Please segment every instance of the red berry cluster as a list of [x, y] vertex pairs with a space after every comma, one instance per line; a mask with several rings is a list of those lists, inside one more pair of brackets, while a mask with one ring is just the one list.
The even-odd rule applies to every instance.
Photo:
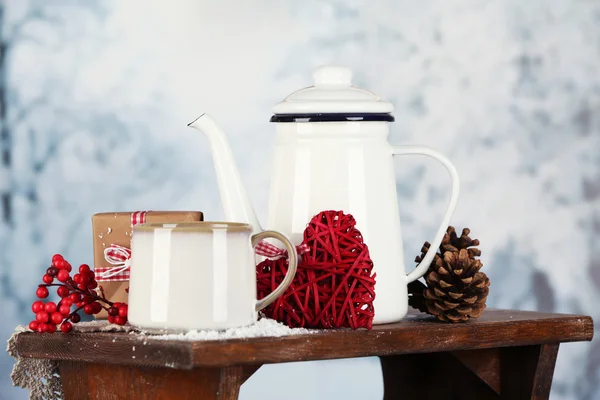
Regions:
[[[100, 288], [101, 296], [97, 294], [95, 290], [98, 286], [94, 273], [87, 264], [82, 264], [79, 268], [79, 272], [71, 277], [72, 266], [59, 254], [52, 256], [52, 263], [42, 278], [44, 284], [40, 284], [36, 292], [38, 298], [43, 299], [49, 296], [48, 287], [57, 286], [57, 294], [61, 299], [58, 304], [51, 302], [45, 303], [39, 300], [32, 303], [32, 311], [36, 314], [36, 319], [30, 322], [29, 327], [32, 331], [55, 333], [59, 324], [61, 331], [66, 333], [72, 331], [72, 323], [80, 322], [81, 316], [77, 313], [82, 310], [87, 315], [98, 314], [103, 309], [107, 310], [109, 323], [124, 325], [127, 321], [128, 306], [124, 303], [112, 303], [105, 298], [102, 288]], [[77, 308], [73, 311], [70, 311], [74, 304]], [[55, 279], [61, 283], [54, 283]]]

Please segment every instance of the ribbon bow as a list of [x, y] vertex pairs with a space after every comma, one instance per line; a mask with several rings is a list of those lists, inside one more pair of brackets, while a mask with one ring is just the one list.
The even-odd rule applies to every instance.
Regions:
[[130, 249], [116, 244], [112, 244], [104, 250], [104, 257], [106, 261], [114, 267], [104, 269], [104, 271], [99, 271], [98, 277], [104, 280], [128, 280], [130, 275], [131, 253]]
[[[271, 258], [275, 258], [284, 257], [287, 255], [287, 250], [281, 249], [278, 247], [263, 240], [263, 241], [259, 242], [255, 249], [257, 254]], [[296, 246], [296, 250], [299, 256], [309, 251], [309, 246], [304, 243]]]
[[[115, 267], [96, 267], [95, 270], [98, 281], [125, 281], [130, 279], [131, 251], [129, 248], [115, 244], [111, 244], [110, 246], [104, 249], [104, 257], [106, 261]], [[130, 226], [132, 227], [138, 224], [142, 224], [146, 222], [146, 215], [149, 211], [137, 211], [130, 214]]]
[[121, 274], [127, 276], [119, 276], [119, 278], [125, 278], [129, 279], [129, 269], [131, 266], [131, 250], [126, 247], [120, 246], [117, 244], [112, 244], [104, 250], [104, 258], [109, 265], [114, 265], [114, 267], [108, 269], [99, 275], [103, 278], [111, 278]]

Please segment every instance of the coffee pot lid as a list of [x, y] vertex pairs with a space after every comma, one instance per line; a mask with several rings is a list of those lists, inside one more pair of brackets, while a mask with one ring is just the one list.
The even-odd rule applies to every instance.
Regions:
[[317, 115], [326, 120], [352, 120], [348, 118], [358, 118], [358, 120], [381, 121], [393, 121], [391, 114], [394, 108], [392, 103], [383, 101], [380, 97], [369, 91], [352, 86], [352, 71], [348, 68], [337, 66], [322, 66], [313, 72], [314, 85], [292, 93], [281, 102], [275, 105], [273, 109], [275, 115], [271, 118], [271, 122], [298, 122], [298, 117], [303, 116], [314, 122]]

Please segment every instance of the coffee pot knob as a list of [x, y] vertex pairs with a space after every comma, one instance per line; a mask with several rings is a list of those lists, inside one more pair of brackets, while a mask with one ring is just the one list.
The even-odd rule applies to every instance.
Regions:
[[339, 66], [333, 66], [324, 66], [317, 68], [313, 74], [314, 82], [314, 87], [350, 87], [352, 78], [352, 70], [348, 68]]

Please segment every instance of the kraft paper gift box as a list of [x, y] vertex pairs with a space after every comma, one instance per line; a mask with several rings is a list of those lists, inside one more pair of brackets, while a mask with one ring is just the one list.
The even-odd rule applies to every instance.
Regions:
[[[198, 211], [149, 211], [147, 212], [113, 212], [97, 213], [92, 216], [94, 259], [94, 268], [99, 287], [103, 290], [106, 298], [112, 302], [128, 302], [129, 270], [124, 264], [123, 258], [127, 258], [129, 252], [133, 225], [141, 223], [177, 223], [203, 221], [203, 213]], [[94, 315], [96, 319], [107, 319], [108, 313], [103, 309], [99, 314]]]

